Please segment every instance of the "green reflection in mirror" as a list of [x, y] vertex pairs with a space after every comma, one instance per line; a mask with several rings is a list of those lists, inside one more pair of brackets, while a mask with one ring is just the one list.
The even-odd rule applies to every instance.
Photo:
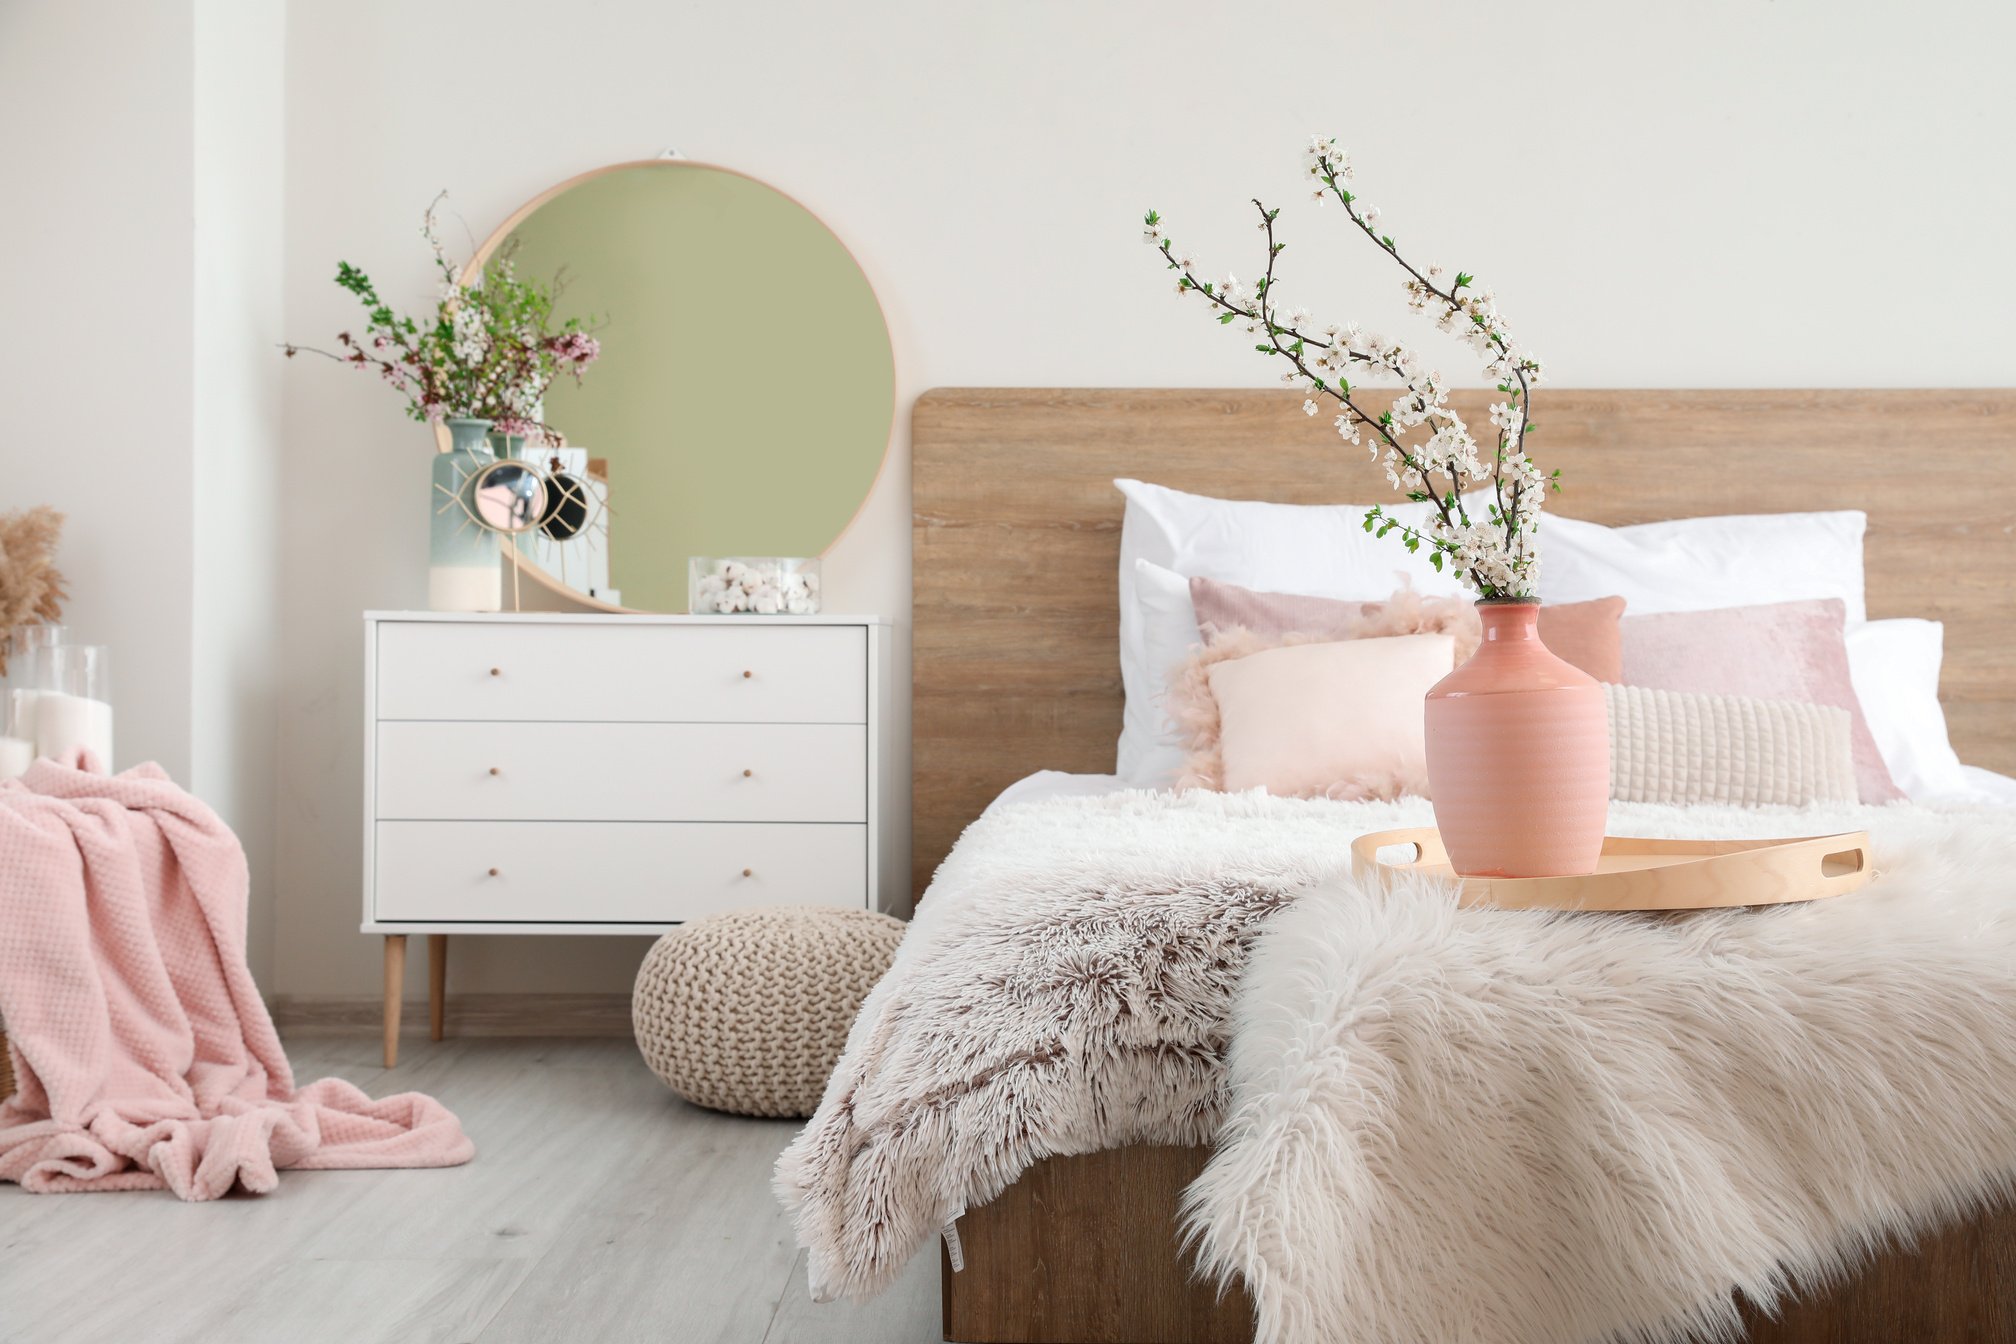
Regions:
[[[607, 468], [608, 579], [626, 607], [649, 611], [686, 611], [686, 559], [692, 555], [817, 555], [839, 536], [866, 498], [886, 452], [893, 413], [893, 364], [886, 324], [865, 275], [838, 239], [811, 213], [775, 189], [727, 170], [675, 162], [624, 165], [581, 180], [537, 206], [512, 231], [520, 273], [565, 280], [555, 317], [596, 317], [603, 353], [579, 388], [563, 378], [547, 394], [546, 421]], [[585, 587], [585, 575], [565, 574], [571, 586]]]

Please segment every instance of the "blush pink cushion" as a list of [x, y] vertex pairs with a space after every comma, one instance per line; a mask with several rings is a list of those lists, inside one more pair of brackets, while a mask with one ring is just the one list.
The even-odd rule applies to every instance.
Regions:
[[[1262, 637], [1278, 638], [1294, 632], [1334, 639], [1363, 638], [1368, 633], [1399, 633], [1389, 615], [1403, 615], [1400, 624], [1417, 629], [1447, 629], [1458, 636], [1458, 660], [1466, 659], [1479, 642], [1481, 627], [1473, 605], [1460, 597], [1422, 597], [1406, 589], [1385, 602], [1360, 602], [1313, 596], [1258, 591], [1206, 578], [1192, 577], [1188, 583], [1198, 626], [1206, 636], [1240, 627]], [[1626, 606], [1623, 597], [1606, 598], [1541, 607], [1538, 632], [1546, 649], [1600, 681], [1614, 683], [1622, 680], [1620, 622]]]
[[1695, 612], [1655, 614], [1628, 618], [1622, 622], [1624, 683], [1664, 690], [1796, 701], [1837, 707], [1849, 711], [1858, 793], [1864, 803], [1885, 803], [1901, 798], [1869, 729], [1850, 679], [1845, 636], [1845, 603], [1835, 598]]
[[1455, 641], [1446, 634], [1424, 634], [1278, 647], [1211, 665], [1207, 675], [1219, 716], [1223, 787], [1230, 792], [1259, 787], [1281, 796], [1386, 797], [1425, 792], [1424, 697], [1430, 688], [1453, 669]]

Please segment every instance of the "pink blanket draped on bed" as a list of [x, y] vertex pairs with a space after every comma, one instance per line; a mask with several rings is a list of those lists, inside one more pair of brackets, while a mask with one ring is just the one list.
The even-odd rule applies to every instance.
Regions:
[[183, 1200], [214, 1200], [238, 1184], [255, 1193], [273, 1189], [280, 1169], [435, 1167], [466, 1163], [475, 1152], [455, 1116], [430, 1097], [411, 1092], [374, 1101], [342, 1079], [326, 1079], [296, 1091], [286, 1056], [245, 962], [248, 874], [242, 849], [222, 820], [150, 763], [111, 777], [45, 759], [0, 788], [0, 1008], [14, 1055], [18, 1093], [0, 1108], [0, 1177], [37, 1193], [167, 1188]]

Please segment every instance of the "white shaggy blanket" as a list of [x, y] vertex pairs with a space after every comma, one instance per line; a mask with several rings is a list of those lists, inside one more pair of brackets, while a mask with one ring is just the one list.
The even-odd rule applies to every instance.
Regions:
[[1367, 891], [1335, 875], [1355, 834], [1427, 820], [1426, 805], [1135, 793], [1004, 806], [969, 829], [926, 898], [890, 973], [868, 999], [818, 1112], [777, 1165], [819, 1297], [873, 1293], [964, 1208], [988, 1201], [1038, 1158], [1140, 1142], [1221, 1144], [1188, 1204], [1203, 1268], [1244, 1278], [1256, 1296], [1261, 1340], [1664, 1339], [1727, 1320], [1736, 1287], [1767, 1301], [1788, 1282], [1837, 1267], [1884, 1232], [1941, 1220], [2004, 1188], [2016, 1162], [2016, 912], [1993, 892], [2016, 847], [2008, 814], [1709, 812], [1617, 806], [1611, 829], [1635, 833], [1796, 834], [1868, 826], [1885, 874], [1863, 894], [1811, 906], [1674, 919], [1456, 911], [1447, 890]]
[[1213, 1160], [1185, 1197], [1190, 1230], [1207, 1272], [1244, 1279], [1256, 1301], [1259, 1341], [1551, 1343], [1611, 1339], [1667, 1341], [1735, 1333], [1734, 1289], [1767, 1308], [1789, 1291], [1836, 1277], [1869, 1251], [2010, 1196], [2016, 1143], [2016, 812], [1932, 814], [1898, 806], [1831, 814], [1618, 810], [1633, 834], [1792, 835], [1867, 827], [1880, 876], [1859, 894], [1811, 904], [1670, 918], [1459, 911], [1444, 892], [1410, 882], [1386, 891], [1335, 880], [1302, 895], [1259, 939], [1235, 1006], [1230, 1068], [1234, 1099]]

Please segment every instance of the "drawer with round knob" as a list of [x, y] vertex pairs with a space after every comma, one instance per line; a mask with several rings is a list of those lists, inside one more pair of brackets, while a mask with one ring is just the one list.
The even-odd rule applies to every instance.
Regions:
[[867, 719], [867, 631], [856, 626], [630, 623], [619, 617], [591, 625], [525, 620], [486, 622], [387, 621], [379, 629], [375, 656], [378, 719], [646, 722], [866, 723]]
[[712, 724], [381, 721], [376, 728], [376, 806], [379, 819], [468, 820], [863, 822], [867, 821], [867, 728], [851, 724]]
[[508, 921], [660, 925], [677, 920], [748, 906], [790, 904], [862, 907], [867, 893], [867, 829], [858, 824], [380, 821], [376, 824], [374, 918], [382, 922], [474, 923]]

